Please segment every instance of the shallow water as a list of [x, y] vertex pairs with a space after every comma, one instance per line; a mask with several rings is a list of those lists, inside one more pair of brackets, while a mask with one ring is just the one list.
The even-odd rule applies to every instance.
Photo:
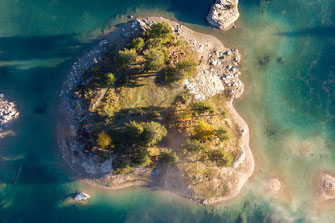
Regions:
[[[15, 135], [0, 140], [0, 222], [191, 222], [335, 222], [335, 214], [331, 203], [325, 209], [318, 209], [313, 206], [315, 192], [314, 181], [320, 171], [335, 172], [335, 62], [335, 0], [312, 1], [308, 0], [275, 0], [271, 1], [251, 0], [241, 0], [240, 8], [241, 14], [237, 29], [228, 32], [214, 31], [208, 27], [204, 19], [212, 0], [185, 1], [171, 0], [120, 1], [94, 0], [69, 1], [59, 0], [48, 1], [38, 0], [27, 1], [11, 0], [0, 0], [0, 91], [17, 102], [21, 115], [12, 127]], [[237, 199], [214, 208], [199, 206], [168, 193], [141, 188], [134, 188], [118, 191], [101, 190], [81, 182], [79, 177], [69, 172], [58, 152], [55, 135], [58, 95], [67, 70], [75, 58], [88, 49], [113, 25], [125, 20], [127, 14], [148, 15], [152, 14], [175, 18], [196, 30], [215, 35], [222, 40], [226, 46], [238, 48], [243, 54], [242, 80], [246, 85], [246, 92], [235, 104], [240, 114], [246, 119], [251, 131], [251, 147], [255, 157], [256, 171]], [[66, 195], [82, 188], [94, 196], [88, 206], [74, 206], [61, 202]], [[272, 177], [278, 177], [283, 183], [283, 192], [276, 195], [267, 190], [267, 181]], [[276, 62], [281, 56], [283, 63]]]

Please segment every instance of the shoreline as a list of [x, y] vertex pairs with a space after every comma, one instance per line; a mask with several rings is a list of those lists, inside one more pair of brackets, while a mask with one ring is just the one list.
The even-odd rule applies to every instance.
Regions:
[[[112, 29], [110, 33], [97, 44], [92, 50], [77, 58], [69, 72], [60, 94], [61, 100], [59, 107], [57, 130], [57, 136], [59, 143], [59, 147], [62, 156], [71, 169], [82, 177], [84, 181], [92, 185], [115, 190], [133, 186], [148, 186], [153, 189], [169, 190], [168, 188], [153, 186], [150, 185], [150, 180], [132, 179], [136, 182], [124, 182], [116, 186], [104, 185], [103, 181], [112, 176], [112, 169], [107, 167], [112, 165], [112, 158], [102, 163], [98, 163], [98, 160], [91, 157], [85, 157], [79, 154], [76, 158], [72, 153], [73, 147], [80, 146], [72, 140], [76, 134], [76, 126], [80, 120], [79, 115], [74, 113], [84, 114], [81, 108], [77, 109], [80, 111], [74, 111], [75, 99], [72, 95], [72, 90], [77, 83], [82, 80], [81, 74], [94, 64], [96, 60], [100, 60], [101, 55], [109, 44], [123, 36], [127, 37], [136, 36], [139, 32], [136, 22], [137, 20], [132, 20], [118, 27], [120, 28]], [[233, 122], [237, 123], [243, 134], [239, 141], [239, 145], [245, 153], [245, 159], [242, 164], [233, 170], [238, 176], [238, 182], [234, 187], [233, 192], [227, 196], [217, 198], [203, 201], [204, 204], [212, 204], [217, 202], [230, 200], [236, 197], [240, 192], [243, 186], [252, 174], [254, 170], [254, 161], [252, 153], [249, 146], [249, 129], [244, 119], [238, 114], [233, 105], [232, 99], [226, 103]], [[190, 34], [195, 35], [194, 39], [201, 38], [207, 41], [206, 42], [214, 45], [216, 49], [230, 49], [224, 47], [222, 43], [216, 38], [212, 36], [196, 32], [173, 21], [164, 19], [160, 17], [149, 17], [145, 21], [168, 21], [171, 25], [176, 26], [184, 32], [184, 30]], [[171, 192], [189, 199], [189, 197], [175, 191], [169, 191]], [[239, 95], [237, 94], [236, 98], [244, 91], [240, 90]], [[89, 163], [83, 167], [84, 162]], [[90, 165], [94, 166], [93, 171], [92, 169]], [[237, 51], [236, 55], [240, 56]], [[137, 170], [142, 171], [138, 167]]]

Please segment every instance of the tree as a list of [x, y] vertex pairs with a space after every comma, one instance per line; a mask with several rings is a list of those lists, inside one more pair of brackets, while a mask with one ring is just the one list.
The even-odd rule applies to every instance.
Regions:
[[206, 103], [202, 101], [197, 101], [192, 104], [192, 108], [196, 114], [200, 115], [207, 112], [211, 114], [215, 113], [214, 112], [214, 109], [209, 105]]
[[146, 61], [145, 62], [145, 66], [147, 70], [157, 70], [164, 66], [164, 53], [160, 50], [156, 48], [152, 49], [151, 49], [145, 53], [144, 57]]
[[131, 121], [125, 125], [125, 131], [128, 136], [133, 140], [135, 139], [139, 139], [144, 130], [143, 126], [139, 123], [138, 123], [135, 121]]
[[155, 145], [156, 144], [162, 140], [162, 138], [166, 136], [167, 132], [166, 128], [159, 123], [153, 121], [149, 122], [145, 122], [139, 123], [135, 121], [130, 121], [132, 122], [127, 123], [125, 127], [126, 127], [126, 133], [131, 139], [131, 140], [140, 145], [151, 146]]
[[220, 150], [213, 150], [208, 153], [208, 156], [211, 161], [216, 163], [219, 167], [231, 167], [233, 163], [233, 156], [229, 153], [228, 153], [222, 149], [218, 149]]
[[112, 141], [112, 140], [109, 135], [108, 135], [103, 131], [99, 133], [98, 136], [97, 143], [102, 149], [106, 149], [107, 148], [111, 145]]
[[145, 45], [143, 38], [139, 37], [137, 37], [133, 39], [131, 43], [131, 48], [133, 48], [138, 52], [142, 50]]
[[193, 60], [189, 58], [188, 59], [184, 59], [176, 63], [176, 70], [181, 73], [189, 75], [193, 74], [196, 71], [197, 63]]
[[150, 165], [151, 161], [150, 155], [146, 148], [141, 148], [141, 147], [132, 151], [131, 158], [131, 159], [133, 163], [142, 167]]
[[157, 39], [155, 38], [160, 38], [164, 41], [162, 42], [167, 42], [171, 40], [172, 38], [172, 30], [169, 24], [165, 21], [164, 21], [162, 22], [161, 22], [153, 24], [147, 32], [147, 33], [148, 38]]
[[103, 85], [109, 88], [113, 86], [115, 84], [116, 78], [114, 74], [112, 73], [108, 73], [104, 74], [104, 75], [102, 79], [102, 85]]
[[152, 146], [158, 143], [159, 142], [166, 136], [167, 132], [166, 128], [159, 123], [157, 122], [152, 121], [150, 122], [143, 123], [144, 130], [142, 136], [143, 139], [145, 144], [148, 146]]
[[176, 153], [171, 151], [172, 150], [167, 150], [169, 151], [164, 151], [160, 153], [160, 160], [167, 163], [171, 164], [176, 162], [180, 159], [179, 158]]
[[120, 69], [127, 69], [132, 63], [136, 62], [137, 57], [136, 50], [134, 49], [123, 49], [125, 50], [121, 50], [118, 52], [118, 56], [116, 61], [117, 65]]
[[199, 140], [188, 140], [186, 145], [183, 145], [183, 146], [186, 150], [187, 151], [193, 153], [197, 153], [201, 151], [204, 151], [205, 149], [205, 148], [201, 143]]
[[216, 137], [221, 141], [226, 141], [230, 138], [229, 137], [227, 130], [222, 127], [221, 127], [215, 131], [215, 137]]
[[211, 140], [213, 138], [214, 134], [214, 130], [212, 126], [204, 121], [205, 120], [199, 120], [197, 125], [194, 128], [193, 134], [193, 138], [198, 140], [203, 141]]

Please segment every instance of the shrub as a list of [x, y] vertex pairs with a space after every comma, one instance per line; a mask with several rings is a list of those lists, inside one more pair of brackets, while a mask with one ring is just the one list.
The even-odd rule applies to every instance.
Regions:
[[199, 120], [197, 125], [194, 128], [193, 134], [193, 138], [198, 140], [203, 141], [211, 140], [213, 138], [214, 134], [214, 130], [212, 126], [204, 121], [205, 120]]
[[196, 114], [200, 115], [207, 112], [211, 114], [215, 113], [214, 112], [214, 110], [211, 106], [206, 103], [201, 101], [197, 101], [192, 104], [192, 108]]
[[130, 45], [131, 45], [131, 48], [134, 48], [137, 52], [142, 51], [142, 50], [145, 45], [143, 38], [139, 37], [137, 37], [133, 39]]
[[110, 146], [112, 142], [112, 140], [109, 135], [108, 135], [103, 131], [99, 133], [98, 136], [97, 143], [102, 149], [106, 149], [106, 148], [110, 147]]
[[215, 131], [215, 137], [216, 137], [221, 141], [226, 141], [230, 138], [229, 137], [227, 130], [221, 127]]
[[183, 146], [186, 150], [187, 151], [193, 153], [199, 153], [201, 151], [205, 150], [205, 148], [201, 143], [199, 140], [188, 140], [186, 145], [183, 145]]
[[147, 70], [157, 70], [163, 67], [164, 63], [164, 54], [161, 50], [157, 49], [150, 49], [150, 50], [146, 52], [144, 56], [145, 60], [145, 66]]
[[167, 150], [169, 151], [164, 151], [160, 153], [160, 159], [163, 163], [164, 162], [171, 164], [176, 162], [180, 159], [179, 158], [176, 153], [171, 151], [172, 150]]
[[127, 69], [132, 63], [136, 62], [137, 54], [135, 49], [129, 49], [131, 50], [125, 49], [119, 51], [118, 56], [116, 61], [118, 68], [123, 69]]

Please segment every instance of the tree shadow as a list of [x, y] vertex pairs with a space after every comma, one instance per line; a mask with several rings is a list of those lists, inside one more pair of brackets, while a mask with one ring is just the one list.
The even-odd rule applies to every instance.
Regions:
[[330, 37], [334, 38], [335, 36], [335, 26], [326, 26], [322, 27], [316, 27], [303, 29], [299, 31], [277, 33], [277, 35], [291, 37], [310, 37], [308, 36], [321, 38], [324, 37]]

